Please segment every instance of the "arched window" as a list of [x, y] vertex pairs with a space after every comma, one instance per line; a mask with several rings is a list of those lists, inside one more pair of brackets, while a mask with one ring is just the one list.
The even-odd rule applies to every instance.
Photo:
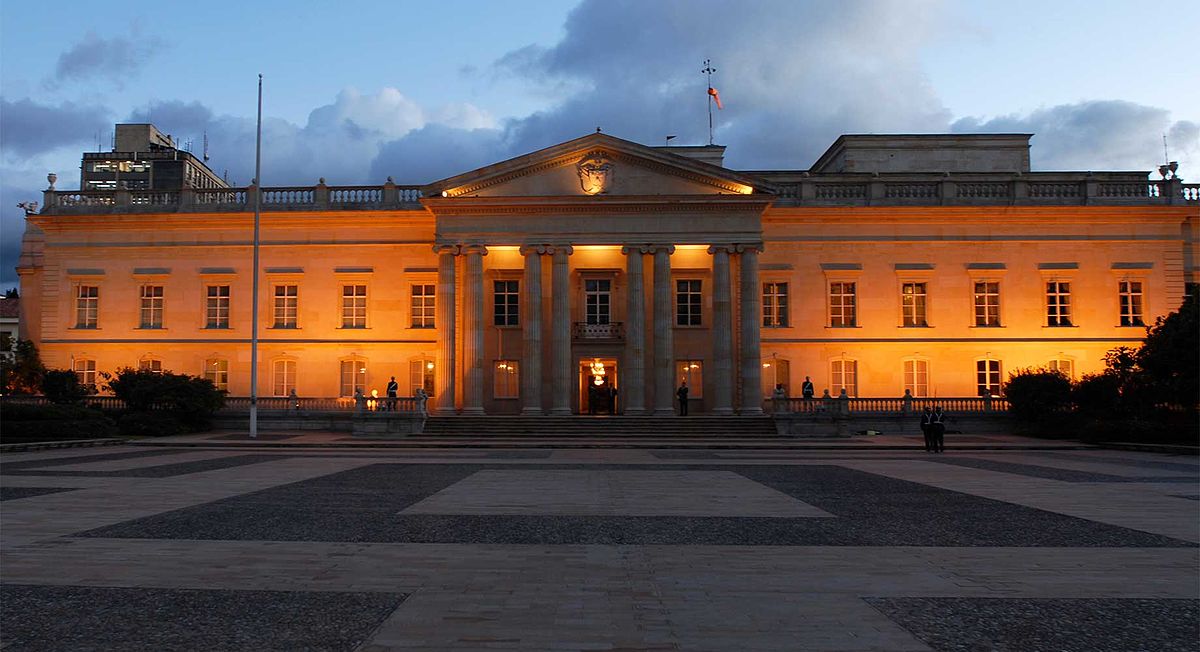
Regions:
[[772, 357], [763, 360], [761, 377], [763, 396], [771, 396], [777, 384], [782, 384], [789, 397], [790, 395], [790, 361], [782, 358]]
[[1073, 360], [1065, 357], [1058, 357], [1049, 361], [1047, 367], [1053, 371], [1059, 371], [1069, 379], [1074, 379], [1074, 364]]
[[297, 360], [286, 358], [281, 358], [272, 361], [272, 395], [281, 397], [288, 396], [292, 391], [296, 390], [297, 384]]
[[417, 388], [423, 388], [430, 397], [434, 396], [436, 363], [432, 357], [420, 356], [409, 360], [409, 396], [415, 396]]
[[368, 394], [367, 387], [368, 378], [366, 359], [356, 357], [344, 359], [340, 362], [340, 385], [339, 396], [346, 397], [355, 397], [356, 390], [364, 394]]
[[1001, 393], [1001, 362], [996, 359], [985, 358], [976, 360], [977, 396], [999, 396]]
[[833, 396], [838, 396], [844, 387], [848, 396], [857, 397], [857, 361], [853, 359], [839, 358], [830, 361], [830, 391]]
[[926, 358], [913, 358], [903, 359], [903, 370], [904, 384], [903, 389], [911, 393], [913, 397], [921, 398], [929, 396], [929, 362]]
[[228, 379], [229, 365], [228, 360], [213, 358], [205, 361], [203, 377], [211, 381], [218, 390], [228, 391]]
[[91, 393], [96, 393], [97, 371], [95, 359], [79, 358], [75, 358], [73, 365], [73, 370], [77, 377], [79, 384], [85, 388]]

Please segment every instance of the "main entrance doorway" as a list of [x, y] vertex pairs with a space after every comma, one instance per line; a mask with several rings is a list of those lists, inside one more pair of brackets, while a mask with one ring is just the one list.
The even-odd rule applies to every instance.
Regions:
[[580, 358], [579, 365], [578, 382], [579, 388], [578, 405], [580, 414], [616, 414], [619, 406], [618, 400], [617, 360], [610, 358], [592, 358]]

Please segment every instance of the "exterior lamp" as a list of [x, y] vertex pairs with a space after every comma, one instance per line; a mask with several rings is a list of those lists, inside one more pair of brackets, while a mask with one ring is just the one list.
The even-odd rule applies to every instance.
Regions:
[[434, 368], [434, 363], [431, 361], [426, 363], [426, 369], [431, 370], [435, 369]]

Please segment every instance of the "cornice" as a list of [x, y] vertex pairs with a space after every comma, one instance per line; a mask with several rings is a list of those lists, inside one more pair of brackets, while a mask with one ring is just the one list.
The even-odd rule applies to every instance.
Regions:
[[649, 196], [594, 197], [468, 197], [427, 199], [427, 207], [435, 216], [455, 216], [533, 214], [637, 214], [654, 213], [745, 212], [761, 214], [774, 200], [764, 196], [730, 195], [695, 196], [691, 195], [653, 195]]

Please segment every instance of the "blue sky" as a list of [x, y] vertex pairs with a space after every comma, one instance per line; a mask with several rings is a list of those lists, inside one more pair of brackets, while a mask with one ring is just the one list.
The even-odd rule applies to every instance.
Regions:
[[771, 1], [647, 0], [473, 2], [452, 0], [435, 3], [117, 2], [2, 3], [0, 15], [0, 283], [12, 286], [22, 220], [15, 202], [39, 198], [48, 171], [59, 173], [59, 188], [77, 188], [79, 152], [96, 150], [97, 132], [104, 150], [114, 122], [149, 120], [183, 140], [210, 135], [213, 168], [244, 184], [252, 171], [256, 74], [266, 75], [264, 181], [267, 185], [310, 184], [322, 175], [332, 183], [426, 182], [591, 132], [598, 125], [615, 135], [652, 144], [678, 133], [677, 145], [707, 140], [702, 60], [711, 56], [726, 109], [718, 114], [717, 141], [729, 146], [727, 164], [744, 169], [805, 168], [841, 133], [984, 131], [1032, 131], [1034, 169], [1151, 169], [1161, 163], [1164, 132], [1185, 178], [1200, 164], [1200, 55], [1190, 31], [1196, 15], [1175, 5], [1151, 6], [1126, 2], [957, 2], [926, 0]]

